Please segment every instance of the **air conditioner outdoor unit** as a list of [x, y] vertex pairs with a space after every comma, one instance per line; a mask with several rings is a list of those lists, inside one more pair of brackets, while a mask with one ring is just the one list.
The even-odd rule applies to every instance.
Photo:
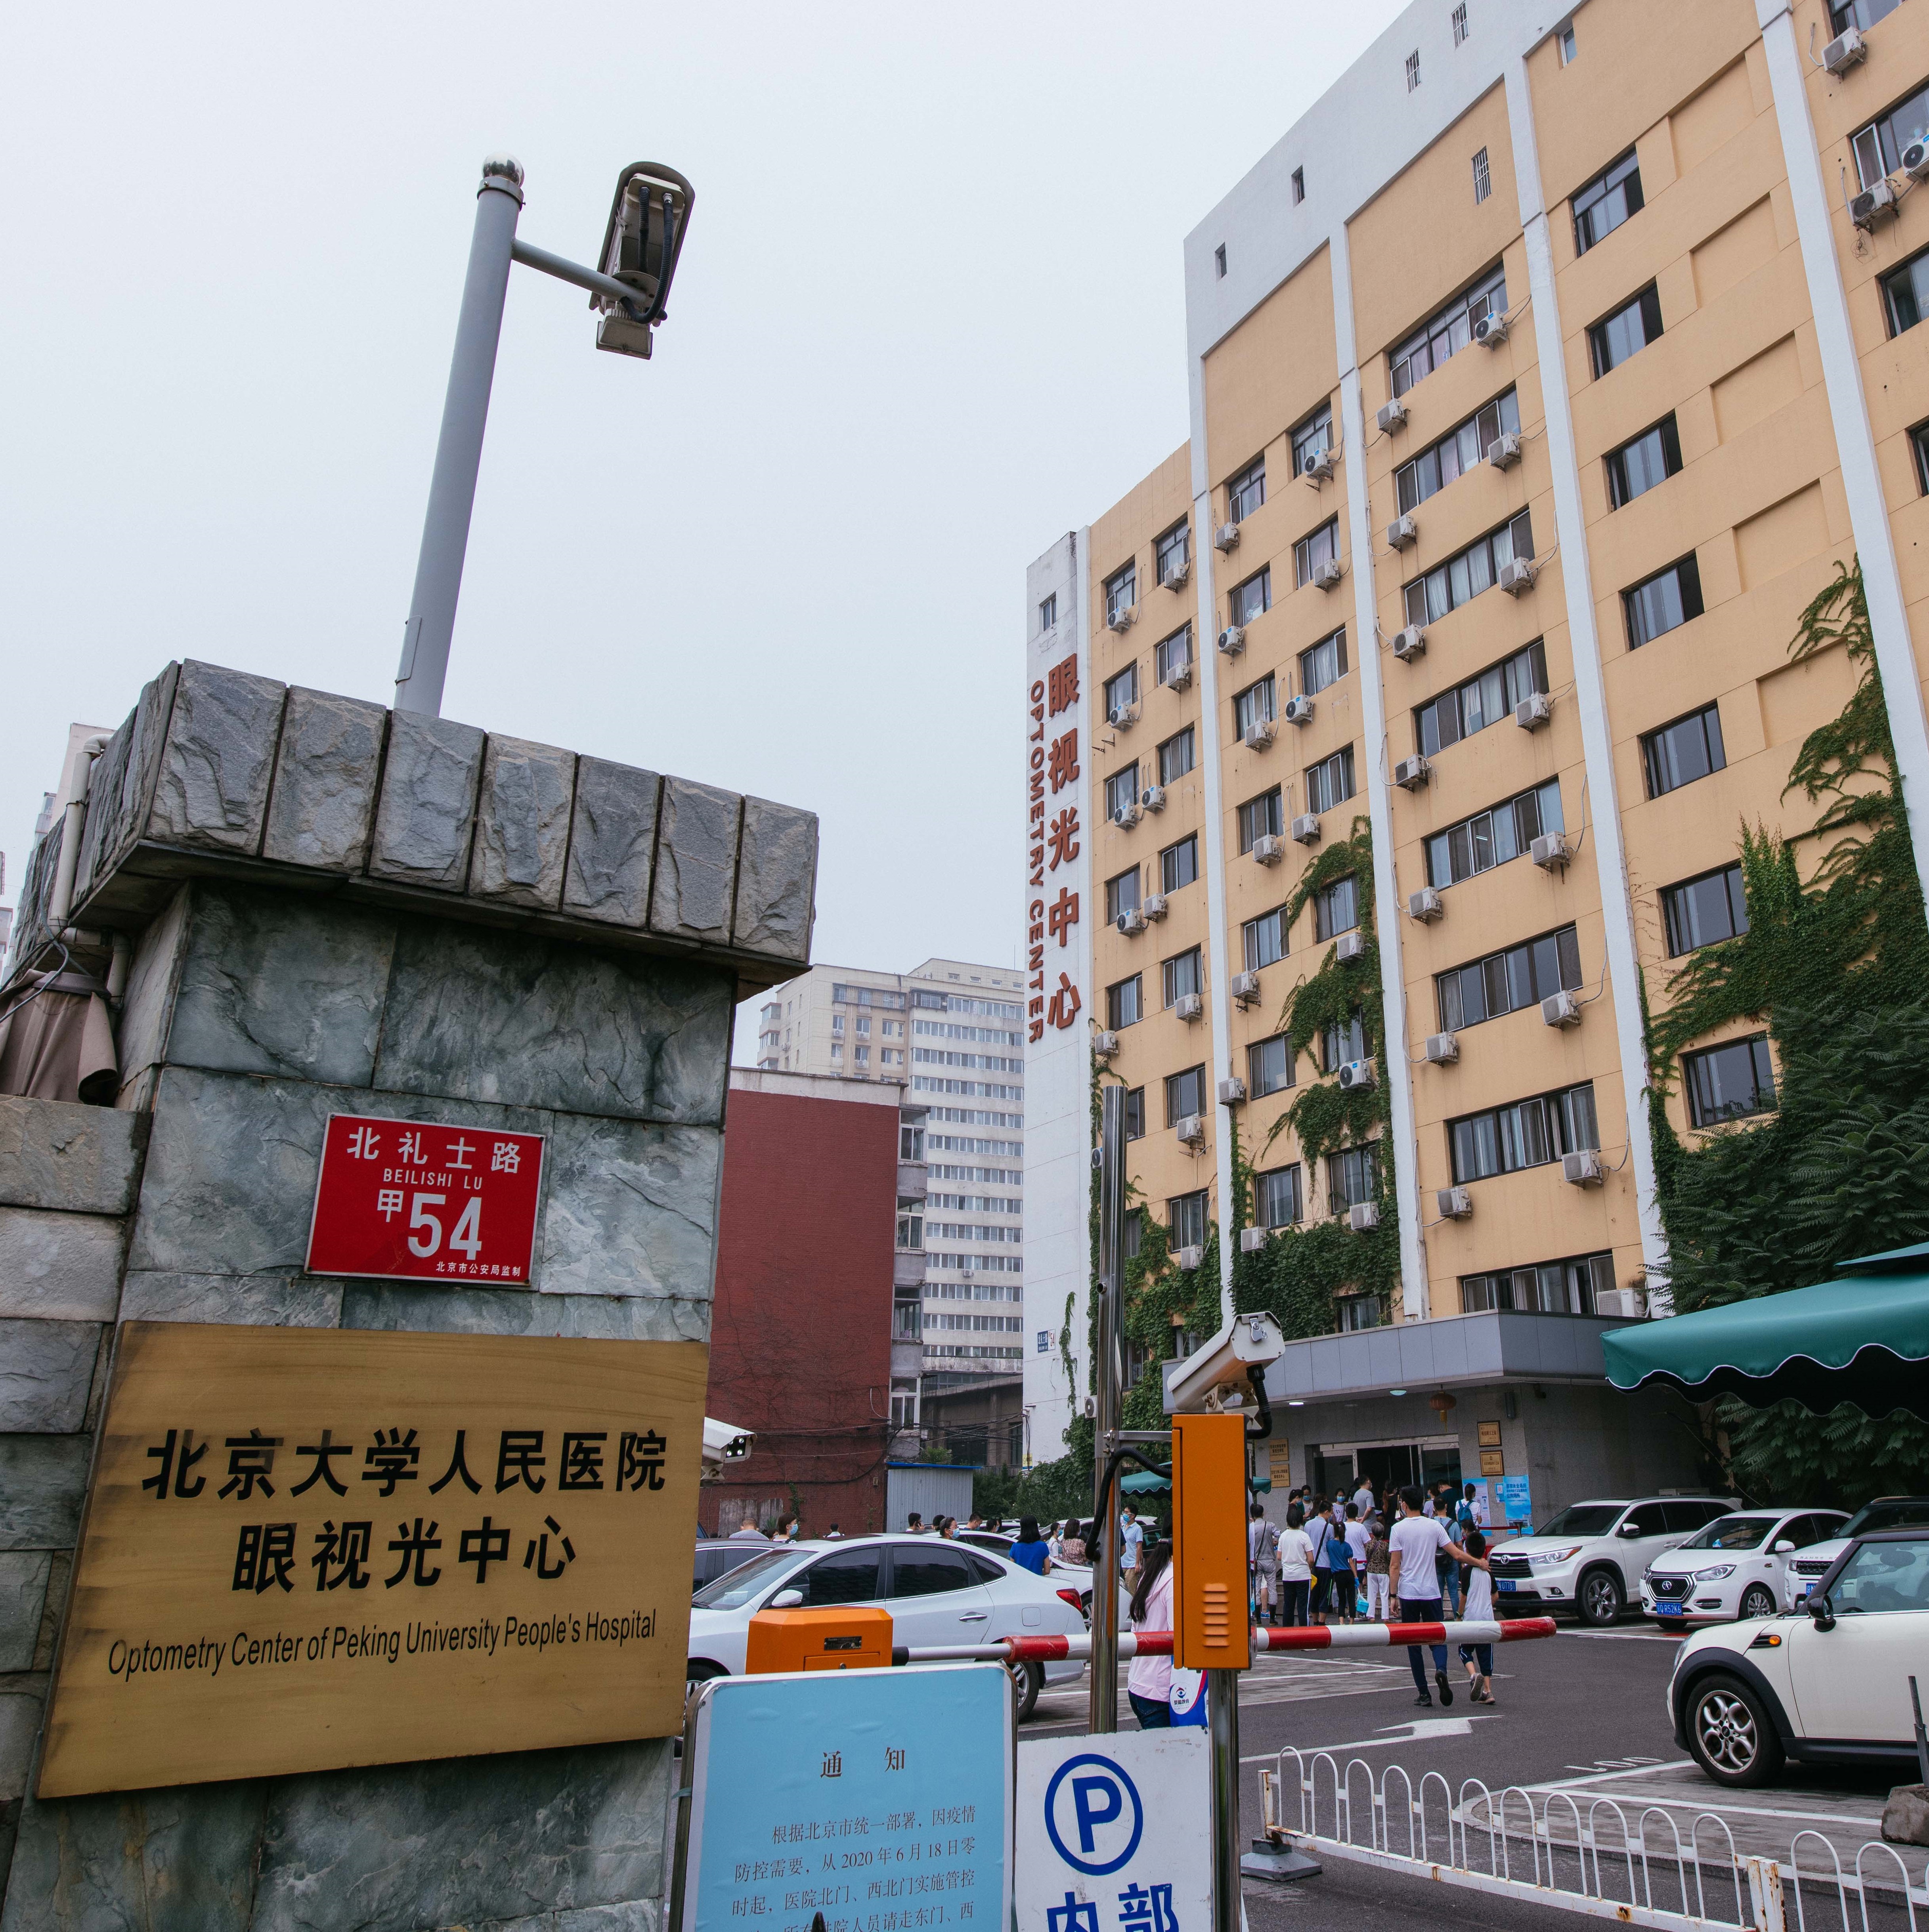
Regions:
[[1395, 784], [1409, 790], [1418, 789], [1427, 783], [1430, 772], [1430, 763], [1423, 753], [1396, 762], [1393, 776]]
[[1463, 1220], [1471, 1216], [1473, 1211], [1473, 1201], [1470, 1190], [1460, 1185], [1438, 1190], [1436, 1194], [1437, 1211], [1442, 1220]]
[[1230, 1076], [1217, 1082], [1217, 1097], [1220, 1105], [1232, 1106], [1244, 1102], [1247, 1097], [1244, 1081], [1237, 1076]]
[[1273, 744], [1276, 736], [1277, 726], [1276, 721], [1270, 719], [1257, 719], [1247, 726], [1243, 735], [1243, 741], [1246, 748], [1257, 750], [1266, 748]]
[[1195, 1114], [1180, 1116], [1176, 1124], [1175, 1131], [1178, 1138], [1184, 1144], [1196, 1145], [1203, 1142], [1206, 1134], [1206, 1124], [1203, 1115]]
[[1239, 526], [1235, 523], [1228, 522], [1217, 527], [1214, 532], [1214, 542], [1215, 548], [1222, 553], [1228, 552], [1236, 548], [1239, 542]]
[[1264, 834], [1256, 838], [1252, 848], [1252, 856], [1259, 863], [1269, 866], [1278, 863], [1284, 857], [1283, 842], [1276, 835]]
[[1552, 698], [1547, 693], [1532, 692], [1522, 700], [1515, 710], [1515, 722], [1519, 727], [1531, 731], [1550, 722], [1552, 712]]
[[1402, 399], [1395, 397], [1383, 404], [1377, 413], [1376, 420], [1378, 429], [1384, 433], [1389, 433], [1405, 425], [1409, 412]]
[[1562, 988], [1543, 999], [1540, 1004], [1541, 1016], [1545, 1024], [1556, 1028], [1580, 1024], [1582, 1016], [1582, 1004], [1576, 991]]
[[1108, 1059], [1118, 1052], [1119, 1044], [1118, 1036], [1115, 1032], [1100, 1030], [1094, 1036], [1093, 1051], [1098, 1058]]
[[1318, 484], [1333, 477], [1340, 457], [1337, 446], [1329, 446], [1310, 455], [1302, 468], [1302, 475]]
[[1563, 1177], [1567, 1182], [1576, 1185], [1600, 1184], [1604, 1178], [1604, 1170], [1600, 1154], [1595, 1150], [1585, 1149], [1565, 1154], [1562, 1157]]
[[1516, 559], [1503, 566], [1497, 575], [1497, 585], [1510, 596], [1517, 598], [1532, 589], [1535, 581], [1536, 566], [1531, 560]]
[[1409, 894], [1407, 908], [1410, 918], [1425, 922], [1444, 916], [1444, 898], [1439, 890], [1431, 886], [1424, 886]]
[[1363, 1091], [1372, 1088], [1376, 1084], [1374, 1063], [1369, 1058], [1343, 1063], [1337, 1071], [1336, 1084], [1342, 1092]]
[[1257, 970], [1247, 970], [1232, 975], [1230, 982], [1231, 997], [1242, 1006], [1257, 1000], [1260, 993], [1260, 976]]
[[1504, 471], [1521, 458], [1522, 440], [1516, 432], [1504, 432], [1486, 446], [1486, 459], [1489, 465]]
[[1867, 57], [1868, 45], [1862, 33], [1852, 26], [1825, 46], [1822, 53], [1822, 64], [1831, 75], [1839, 75]]
[[1297, 842], [1306, 845], [1318, 842], [1321, 836], [1321, 822], [1318, 814], [1307, 813], [1295, 816], [1291, 822], [1291, 836]]
[[1451, 1031], [1426, 1036], [1424, 1049], [1425, 1060], [1430, 1064], [1444, 1065], [1456, 1064], [1459, 1058], [1458, 1036]]
[[1557, 832], [1542, 835], [1532, 841], [1529, 852], [1534, 864], [1546, 870], [1564, 869], [1572, 854], [1564, 834]]
[[1270, 1238], [1270, 1229], [1254, 1226], [1241, 1229], [1240, 1235], [1240, 1249], [1242, 1252], [1250, 1253], [1261, 1251], [1267, 1246]]
[[1341, 964], [1354, 963], [1364, 956], [1365, 941], [1363, 934], [1355, 930], [1341, 934], [1335, 941], [1335, 958]]
[[1327, 560], [1313, 570], [1310, 580], [1314, 586], [1329, 592], [1339, 586], [1343, 574], [1343, 566], [1337, 557]]
[[1303, 726], [1310, 722], [1314, 715], [1315, 700], [1310, 696], [1298, 694], [1288, 698], [1282, 709], [1282, 716], [1286, 722], [1295, 726]]
[[1371, 1201], [1353, 1204], [1347, 1210], [1348, 1222], [1352, 1232], [1367, 1232], [1376, 1230], [1379, 1224], [1379, 1209], [1377, 1203]]
[[1140, 706], [1136, 703], [1114, 705], [1108, 712], [1108, 722], [1115, 729], [1128, 729], [1138, 720]]
[[1243, 627], [1234, 624], [1222, 629], [1218, 636], [1217, 646], [1220, 652], [1229, 656], [1235, 656], [1243, 650], [1245, 640], [1245, 633]]
[[1868, 189], [1851, 198], [1848, 207], [1852, 224], [1862, 230], [1871, 230], [1879, 220], [1892, 217], [1897, 212], [1898, 199], [1894, 188], [1886, 178], [1880, 179]]
[[1108, 628], [1116, 632], [1122, 632], [1129, 628], [1136, 620], [1136, 606], [1123, 606], [1109, 613], [1107, 618]]
[[1133, 798], [1119, 806], [1113, 814], [1113, 824], [1120, 829], [1129, 829], [1138, 824], [1142, 814], [1142, 808], [1137, 800]]
[[1183, 587], [1189, 580], [1191, 566], [1189, 557], [1172, 567], [1160, 580], [1162, 588], [1175, 590]]
[[1423, 627], [1409, 624], [1395, 634], [1391, 641], [1391, 649], [1396, 658], [1403, 662], [1412, 662], [1424, 654], [1426, 646], [1426, 634]]
[[1167, 914], [1168, 904], [1166, 896], [1162, 894], [1150, 894], [1143, 900], [1141, 909], [1148, 922], [1155, 922], [1163, 920]]
[[1196, 993], [1180, 995], [1173, 1004], [1173, 1010], [1178, 1018], [1186, 1022], [1195, 1022], [1202, 1018], [1204, 1008], [1203, 996]]
[[1417, 542], [1417, 521], [1411, 513], [1404, 513], [1387, 526], [1386, 539], [1388, 547], [1396, 551], [1402, 550]]
[[1174, 692], [1182, 691], [1189, 687], [1192, 680], [1193, 669], [1191, 660], [1189, 657], [1170, 672], [1163, 681], [1165, 688]]
[[1489, 347], [1498, 346], [1508, 338], [1509, 325], [1505, 314], [1490, 311], [1473, 324], [1472, 335], [1474, 342]]
[[1145, 930], [1146, 921], [1142, 911], [1135, 907], [1120, 913], [1116, 921], [1116, 928], [1122, 935], [1130, 936], [1142, 933]]
[[1166, 802], [1166, 788], [1162, 785], [1152, 784], [1144, 788], [1140, 796], [1140, 802], [1144, 811], [1155, 812], [1163, 810]]
[[1912, 180], [1919, 180], [1929, 175], [1929, 142], [1919, 139], [1904, 147], [1900, 158], [1902, 171]]
[[1190, 1245], [1174, 1250], [1173, 1258], [1177, 1267], [1182, 1270], [1195, 1271], [1202, 1265], [1204, 1252], [1204, 1246], [1198, 1245]]

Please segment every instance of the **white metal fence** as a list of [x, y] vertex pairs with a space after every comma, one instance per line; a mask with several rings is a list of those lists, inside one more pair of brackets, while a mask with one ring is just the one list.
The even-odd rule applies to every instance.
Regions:
[[1635, 1925], [1689, 1932], [1929, 1932], [1929, 1862], [1913, 1882], [1899, 1850], [1880, 1840], [1862, 1844], [1846, 1868], [1838, 1846], [1818, 1831], [1803, 1830], [1792, 1839], [1787, 1861], [1738, 1853], [1728, 1822], [1712, 1810], [1697, 1813], [1685, 1827], [1668, 1808], [1603, 1796], [1507, 1787], [1496, 1793], [1478, 1778], [1462, 1780], [1457, 1799], [1444, 1774], [1429, 1771], [1416, 1782], [1397, 1764], [1379, 1772], [1357, 1756], [1343, 1768], [1326, 1751], [1306, 1755], [1288, 1748], [1260, 1776], [1267, 1838], [1282, 1848], [1348, 1860]]

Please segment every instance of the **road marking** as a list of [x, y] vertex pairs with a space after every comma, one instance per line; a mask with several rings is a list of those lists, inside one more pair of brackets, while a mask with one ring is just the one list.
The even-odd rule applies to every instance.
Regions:
[[1630, 1630], [1603, 1630], [1561, 1629], [1556, 1634], [1587, 1638], [1629, 1641], [1646, 1641], [1679, 1645], [1688, 1632], [1679, 1636], [1667, 1633], [1651, 1633]]
[[[1329, 1744], [1300, 1747], [1302, 1759], [1325, 1753], [1332, 1754], [1390, 1744], [1426, 1742], [1471, 1735], [1473, 1724], [1500, 1714], [1481, 1712], [1460, 1718], [1416, 1720], [1407, 1724], [1384, 1728], [1382, 1733], [1370, 1738]], [[1280, 1754], [1276, 1751], [1240, 1759], [1242, 1765], [1275, 1762]]]
[[[1640, 1802], [1671, 1809], [1686, 1809], [1867, 1827], [1879, 1832], [1880, 1818], [1863, 1818], [1846, 1814], [1736, 1804], [1720, 1796], [1722, 1787], [1711, 1786], [1708, 1795], [1676, 1798], [1652, 1792], [1641, 1793]], [[1531, 1795], [1562, 1792], [1616, 1780], [1699, 1770], [1692, 1758], [1680, 1758], [1561, 1780], [1548, 1780], [1516, 1788]]]

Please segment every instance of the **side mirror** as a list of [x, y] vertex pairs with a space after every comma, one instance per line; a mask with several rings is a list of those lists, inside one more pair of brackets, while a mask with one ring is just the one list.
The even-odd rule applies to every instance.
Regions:
[[803, 1593], [800, 1590], [794, 1588], [780, 1591], [772, 1598], [768, 1607], [773, 1609], [786, 1609], [801, 1606], [804, 1602]]
[[1819, 1630], [1828, 1630], [1834, 1627], [1836, 1621], [1829, 1598], [1811, 1593], [1804, 1600], [1804, 1606], [1814, 1626]]
[[1773, 1546], [1773, 1553], [1778, 1555], [1786, 1555], [1794, 1552], [1798, 1546], [1792, 1540], [1785, 1538], [1778, 1541]]
[[1641, 1533], [1638, 1525], [1630, 1522], [1622, 1523], [1618, 1528], [1617, 1534], [1622, 1538], [1635, 1538]]

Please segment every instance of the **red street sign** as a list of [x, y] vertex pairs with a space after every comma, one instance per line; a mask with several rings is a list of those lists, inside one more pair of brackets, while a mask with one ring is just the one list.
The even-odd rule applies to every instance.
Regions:
[[306, 1267], [314, 1274], [383, 1278], [478, 1279], [526, 1283], [529, 1280], [540, 1186], [544, 1137], [539, 1135], [338, 1114], [327, 1121]]

